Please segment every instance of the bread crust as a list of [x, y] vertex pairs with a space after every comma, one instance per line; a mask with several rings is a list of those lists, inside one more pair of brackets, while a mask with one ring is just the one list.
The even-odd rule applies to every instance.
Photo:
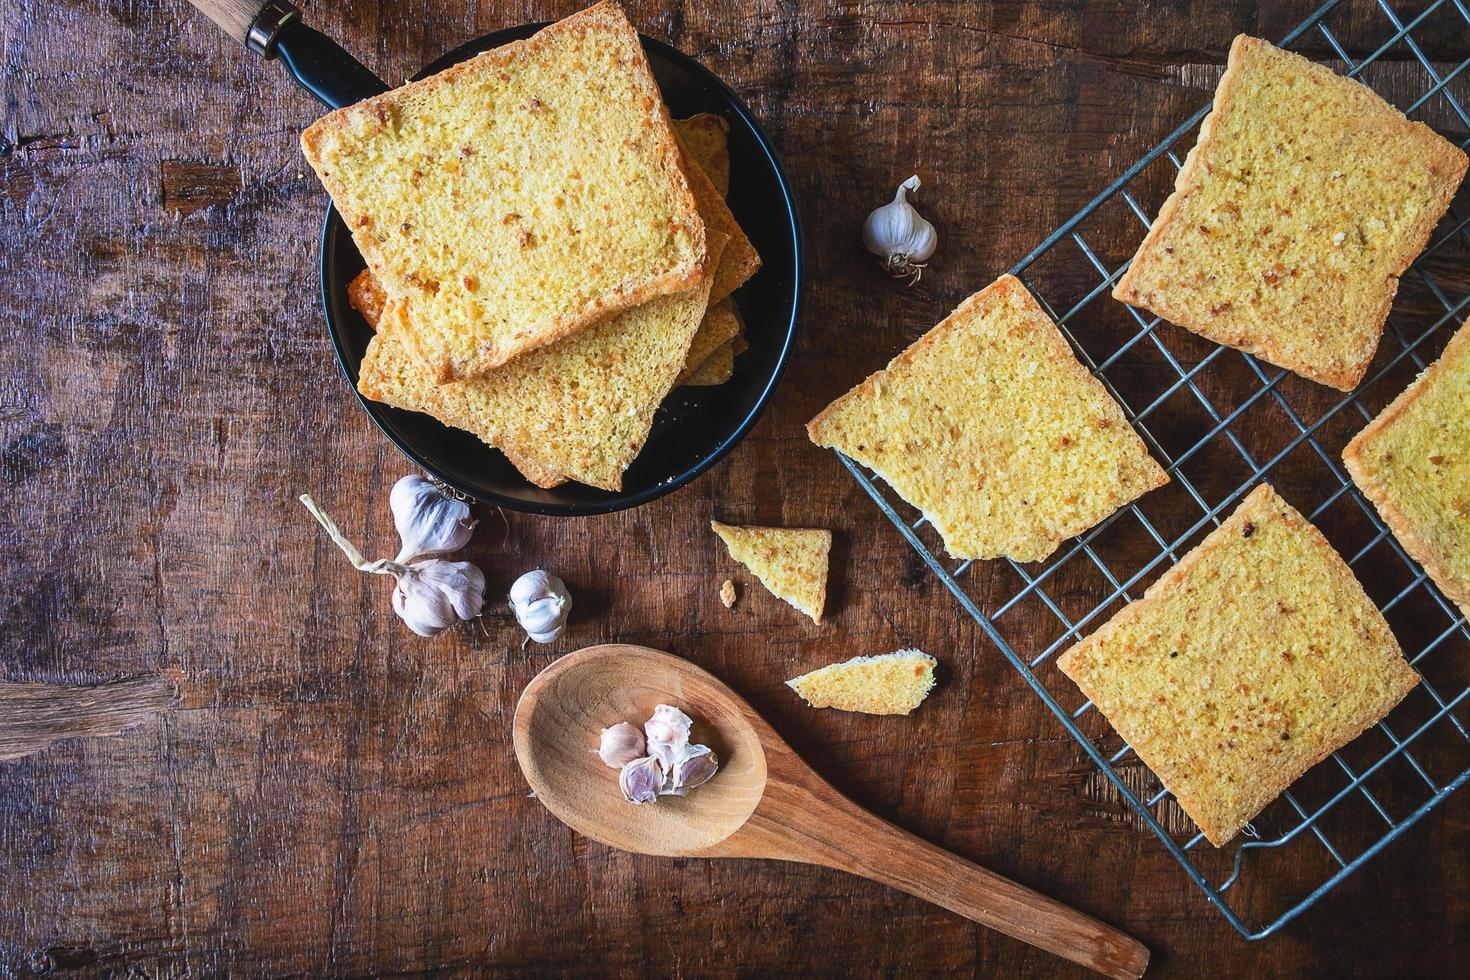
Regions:
[[[1395, 252], [1380, 304], [1363, 322], [1375, 325], [1371, 340], [1351, 363], [1336, 365], [1311, 364], [1298, 359], [1270, 337], [1251, 336], [1244, 325], [1232, 323], [1220, 314], [1208, 322], [1174, 322], [1215, 342], [1245, 351], [1310, 379], [1343, 391], [1353, 390], [1362, 379], [1374, 357], [1401, 275], [1421, 252], [1467, 170], [1467, 156], [1422, 123], [1412, 122], [1384, 101], [1383, 106], [1391, 111], [1379, 123], [1400, 129], [1443, 169], [1438, 207], [1425, 208], [1410, 233]], [[1176, 178], [1173, 192], [1160, 209], [1131, 262], [1112, 290], [1113, 298], [1172, 320], [1168, 301], [1150, 303], [1136, 283], [1142, 269], [1161, 252], [1166, 234], [1189, 198], [1199, 190], [1209, 169], [1207, 159], [1218, 121], [1231, 108], [1242, 76], [1244, 59], [1250, 51], [1274, 47], [1267, 42], [1242, 34], [1235, 38], [1211, 109], [1201, 124], [1199, 135]], [[1302, 69], [1342, 77], [1292, 52], [1281, 52], [1300, 62]]]
[[1364, 455], [1366, 446], [1384, 432], [1430, 389], [1439, 377], [1447, 371], [1451, 360], [1470, 356], [1470, 326], [1462, 326], [1452, 338], [1439, 358], [1427, 368], [1346, 445], [1342, 455], [1350, 477], [1369, 500], [1408, 554], [1417, 561], [1442, 592], [1455, 604], [1466, 617], [1470, 619], [1470, 582], [1457, 578], [1441, 559], [1439, 549], [1424, 537], [1411, 519], [1392, 501], [1387, 483], [1379, 478]]
[[408, 296], [375, 237], [342, 207], [347, 188], [322, 162], [322, 141], [330, 131], [345, 131], [354, 115], [364, 112], [387, 112], [411, 97], [450, 86], [462, 77], [514, 65], [519, 59], [553, 43], [562, 35], [604, 30], [620, 34], [637, 54], [637, 62], [631, 67], [652, 127], [657, 168], [669, 183], [694, 248], [690, 260], [635, 284], [621, 283], [577, 308], [554, 317], [528, 336], [495, 342], [484, 340], [477, 355], [461, 363], [446, 354], [424, 346], [414, 330], [405, 330], [403, 336], [417, 352], [433, 378], [440, 383], [463, 380], [489, 372], [520, 354], [563, 339], [612, 315], [658, 297], [698, 286], [703, 278], [707, 247], [704, 224], [680, 162], [681, 153], [672, 130], [670, 117], [643, 51], [638, 34], [616, 2], [606, 0], [545, 28], [531, 37], [489, 50], [432, 76], [331, 113], [316, 121], [301, 134], [302, 152], [336, 202], [358, 249], [391, 298], [385, 315], [404, 325], [409, 322]]

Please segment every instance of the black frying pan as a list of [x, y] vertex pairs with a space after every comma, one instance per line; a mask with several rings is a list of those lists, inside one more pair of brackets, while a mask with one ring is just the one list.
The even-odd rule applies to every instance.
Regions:
[[[624, 476], [622, 491], [611, 493], [573, 483], [542, 491], [522, 478], [503, 456], [468, 433], [446, 427], [428, 417], [358, 398], [375, 423], [404, 453], [446, 484], [488, 503], [541, 514], [576, 515], [603, 513], [640, 505], [682, 487], [721, 459], [754, 424], [775, 389], [793, 342], [804, 281], [799, 217], [780, 157], [743, 102], [715, 76], [683, 53], [645, 36], [643, 44], [670, 111], [676, 118], [711, 111], [729, 122], [731, 165], [730, 207], [763, 258], [763, 269], [734, 295], [745, 321], [750, 350], [737, 360], [734, 377], [723, 386], [675, 389], [659, 410], [646, 446]], [[278, 59], [300, 84], [330, 108], [341, 108], [389, 88], [334, 41], [302, 23], [297, 10], [281, 0], [190, 0], [230, 35], [265, 60]], [[321, 282], [327, 322], [343, 372], [356, 390], [358, 367], [372, 331], [347, 302], [346, 286], [365, 265], [334, 208], [329, 207], [322, 235]], [[479, 52], [532, 34], [543, 25], [530, 24], [486, 35], [453, 50], [426, 67], [417, 77], [428, 76]]]

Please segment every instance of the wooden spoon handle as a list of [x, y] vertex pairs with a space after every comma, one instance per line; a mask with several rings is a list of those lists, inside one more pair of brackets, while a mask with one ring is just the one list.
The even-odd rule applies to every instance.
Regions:
[[736, 837], [747, 854], [824, 865], [879, 881], [1112, 978], [1141, 977], [1149, 961], [1149, 950], [1133, 938], [1085, 914], [954, 855], [860, 809], [823, 782], [802, 780], [803, 785], [767, 785], [767, 793], [756, 813]]

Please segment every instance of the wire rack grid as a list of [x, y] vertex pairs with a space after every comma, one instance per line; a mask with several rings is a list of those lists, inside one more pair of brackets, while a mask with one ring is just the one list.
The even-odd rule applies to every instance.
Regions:
[[[1280, 929], [1470, 780], [1470, 725], [1462, 716], [1470, 695], [1470, 627], [1392, 535], [1340, 466], [1341, 446], [1419, 372], [1463, 321], [1470, 303], [1470, 282], [1449, 282], [1445, 271], [1470, 255], [1470, 222], [1453, 205], [1422, 256], [1405, 276], [1369, 379], [1344, 398], [1232, 349], [1212, 345], [1108, 297], [1150, 220], [1143, 201], [1161, 202], [1183, 162], [1175, 147], [1190, 147], [1208, 104], [1187, 120], [1011, 269], [1052, 315], [1081, 359], [1110, 391], [1171, 476], [1171, 484], [1122, 509], [1039, 564], [962, 561], [953, 565], [927, 522], [865, 468], [839, 453], [847, 469], [1099, 768], [1132, 812], [1111, 815], [1147, 826], [1242, 936], [1258, 940]], [[1255, 484], [1268, 479], [1328, 535], [1384, 612], [1423, 683], [1388, 718], [1309, 772], [1224, 849], [1212, 849], [1159, 782], [1055, 666], [1057, 655], [1134, 598], [1214, 527]], [[1408, 53], [1398, 60], [1422, 68], [1428, 87], [1398, 104], [1412, 119], [1438, 110], [1442, 119], [1470, 130], [1470, 118], [1451, 86], [1470, 66], [1470, 57], [1443, 71], [1427, 55], [1415, 31], [1439, 17], [1455, 18], [1456, 29], [1470, 29], [1468, 0], [1438, 0], [1407, 20], [1386, 0], [1368, 6], [1384, 33], [1369, 55], [1355, 61], [1332, 24], [1347, 0], [1329, 0], [1280, 42], [1283, 48], [1324, 47], [1336, 56], [1338, 71], [1364, 81], [1389, 51]], [[1121, 570], [1102, 556], [1147, 555]]]

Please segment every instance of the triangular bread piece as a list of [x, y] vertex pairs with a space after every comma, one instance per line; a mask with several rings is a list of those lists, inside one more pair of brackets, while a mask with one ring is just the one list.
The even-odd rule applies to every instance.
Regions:
[[711, 520], [711, 527], [726, 545], [731, 556], [750, 570], [769, 591], [819, 623], [825, 603], [829, 553], [832, 539], [831, 531], [821, 529], [798, 529], [732, 526]]
[[785, 682], [813, 707], [885, 715], [906, 715], [913, 711], [934, 687], [936, 659], [914, 648], [876, 656], [858, 656], [847, 661], [829, 665]]

